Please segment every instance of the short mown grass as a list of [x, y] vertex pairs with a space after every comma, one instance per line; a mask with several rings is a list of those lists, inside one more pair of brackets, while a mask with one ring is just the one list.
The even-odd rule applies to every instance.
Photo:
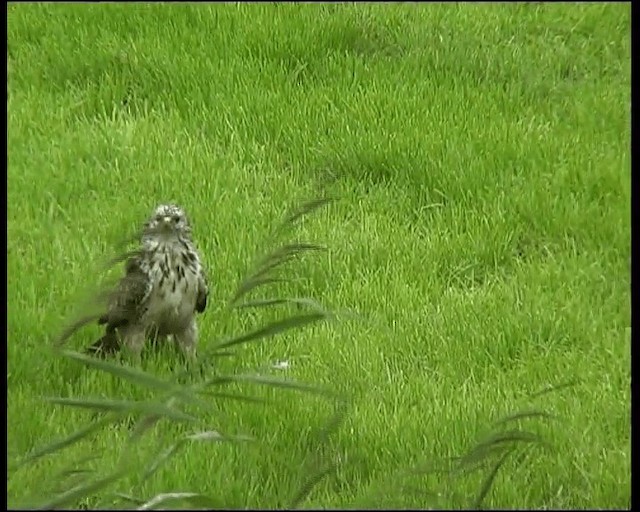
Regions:
[[[630, 4], [88, 4], [8, 5], [8, 170], [7, 425], [10, 462], [75, 431], [96, 415], [43, 401], [43, 397], [146, 399], [149, 391], [55, 354], [51, 349], [57, 335], [98, 280], [98, 270], [121, 238], [142, 222], [157, 203], [173, 200], [185, 206], [211, 276], [210, 307], [200, 319], [201, 349], [278, 317], [276, 313], [226, 309], [237, 285], [259, 256], [270, 249], [276, 224], [303, 199], [325, 192], [339, 199], [301, 222], [295, 237], [327, 245], [328, 251], [302, 259], [288, 271], [295, 280], [277, 288], [282, 295], [311, 297], [338, 313], [336, 319], [244, 347], [232, 357], [216, 358], [212, 371], [227, 374], [256, 372], [321, 386], [349, 399], [349, 412], [324, 446], [336, 468], [312, 488], [302, 507], [470, 507], [489, 473], [417, 474], [425, 464], [462, 455], [487, 435], [495, 421], [518, 410], [542, 409], [555, 417], [522, 419], [548, 442], [504, 463], [483, 502], [497, 508], [620, 508], [630, 506]], [[113, 504], [115, 492], [146, 500], [165, 492], [202, 492], [224, 508], [286, 507], [309, 475], [324, 424], [333, 414], [333, 405], [316, 396], [238, 383], [236, 392], [270, 400], [265, 404], [213, 398], [197, 418], [203, 428], [256, 438], [253, 443], [189, 443], [147, 481], [134, 471], [111, 486], [71, 504], [75, 507]], [[68, 466], [99, 472], [114, 467], [122, 451], [140, 462], [193, 431], [187, 424], [164, 422], [132, 445], [125, 445], [132, 425], [123, 421], [65, 450], [9, 472], [8, 504], [54, 495]], [[160, 352], [142, 363], [144, 371], [170, 381], [183, 371], [173, 355]], [[90, 326], [73, 335], [67, 348], [82, 349], [100, 333]], [[529, 399], [533, 393], [566, 383], [574, 385]], [[271, 368], [278, 360], [290, 363], [287, 369]]]

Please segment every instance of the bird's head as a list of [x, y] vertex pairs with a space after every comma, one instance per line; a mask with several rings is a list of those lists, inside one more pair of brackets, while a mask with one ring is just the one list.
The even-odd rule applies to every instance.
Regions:
[[182, 208], [174, 204], [164, 204], [158, 206], [154, 211], [145, 225], [144, 236], [162, 237], [166, 239], [178, 239], [188, 237], [191, 231], [186, 215]]

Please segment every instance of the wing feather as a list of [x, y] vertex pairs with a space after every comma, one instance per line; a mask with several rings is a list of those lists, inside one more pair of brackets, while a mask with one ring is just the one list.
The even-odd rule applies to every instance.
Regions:
[[199, 313], [203, 313], [207, 307], [208, 291], [208, 281], [206, 273], [202, 267], [198, 276], [198, 287], [196, 301], [196, 311]]
[[115, 289], [110, 295], [107, 313], [99, 319], [99, 324], [107, 324], [107, 328], [112, 330], [138, 320], [151, 291], [151, 282], [150, 277], [143, 260], [138, 256], [134, 256], [127, 261], [125, 268], [125, 274], [118, 284]]
[[99, 318], [98, 323], [102, 325], [106, 324], [105, 334], [85, 351], [96, 356], [104, 356], [118, 352], [120, 348], [119, 336], [117, 334], [117, 329], [139, 320], [142, 311], [151, 291], [151, 280], [148, 272], [141, 257], [137, 255], [128, 259], [125, 268], [125, 274], [113, 291], [109, 295], [107, 312]]

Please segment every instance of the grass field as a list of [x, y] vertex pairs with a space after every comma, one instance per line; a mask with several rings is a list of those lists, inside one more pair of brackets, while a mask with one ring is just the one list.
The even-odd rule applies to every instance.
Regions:
[[[557, 417], [522, 420], [523, 426], [548, 440], [521, 459], [507, 459], [485, 500], [485, 507], [622, 508], [630, 505], [630, 4], [266, 4], [132, 5], [12, 4], [8, 6], [8, 340], [8, 447], [10, 460], [72, 433], [92, 418], [89, 412], [43, 402], [42, 397], [144, 399], [150, 392], [51, 353], [53, 339], [96, 278], [99, 266], [125, 232], [138, 226], [158, 203], [174, 199], [186, 208], [212, 277], [210, 308], [200, 320], [201, 348], [279, 316], [275, 313], [229, 313], [226, 303], [256, 257], [267, 251], [274, 227], [293, 206], [323, 190], [339, 199], [304, 222], [295, 236], [327, 245], [329, 250], [290, 268], [299, 281], [280, 287], [277, 293], [307, 295], [349, 315], [242, 348], [235, 357], [219, 359], [213, 372], [260, 372], [325, 387], [350, 398], [349, 414], [324, 449], [338, 464], [336, 470], [316, 485], [304, 507], [465, 507], [477, 493], [487, 473], [414, 475], [411, 468], [465, 453], [504, 415], [534, 407]], [[237, 386], [244, 392], [270, 400], [264, 405], [219, 399], [200, 415], [198, 425], [163, 422], [138, 442], [127, 446], [128, 424], [117, 425], [8, 474], [9, 505], [55, 494], [56, 481], [69, 465], [103, 473], [114, 467], [122, 451], [142, 462], [181, 436], [203, 429], [256, 437], [255, 443], [190, 443], [146, 481], [136, 471], [100, 491], [71, 503], [75, 507], [109, 506], [116, 491], [145, 500], [164, 492], [200, 492], [227, 508], [284, 508], [309, 473], [309, 465], [319, 450], [317, 429], [332, 415], [329, 402], [286, 390]], [[142, 362], [144, 371], [172, 380], [177, 363], [167, 353]], [[68, 341], [78, 350], [96, 338], [98, 327], [87, 327]], [[531, 394], [569, 381], [576, 384], [532, 399]], [[279, 359], [291, 363], [288, 370], [269, 369]]]

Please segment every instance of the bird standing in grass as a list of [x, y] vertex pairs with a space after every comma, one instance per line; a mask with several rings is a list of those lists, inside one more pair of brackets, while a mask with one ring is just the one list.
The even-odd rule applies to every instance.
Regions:
[[191, 229], [184, 211], [176, 205], [159, 205], [144, 226], [141, 238], [141, 249], [128, 259], [125, 266], [125, 274], [109, 297], [107, 312], [99, 318], [98, 323], [105, 326], [105, 334], [87, 350], [92, 353], [116, 352], [122, 344], [136, 355], [140, 354], [146, 340], [152, 336], [161, 342], [171, 335], [189, 359], [195, 358], [198, 333], [196, 314], [204, 312], [207, 304], [208, 288], [206, 275], [191, 236]]

